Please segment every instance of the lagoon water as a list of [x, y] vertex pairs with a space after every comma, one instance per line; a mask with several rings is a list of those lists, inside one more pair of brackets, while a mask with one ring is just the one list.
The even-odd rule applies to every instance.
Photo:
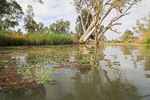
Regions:
[[[59, 68], [59, 70], [54, 71], [47, 74], [53, 79], [57, 81], [55, 85], [45, 84], [41, 87], [36, 89], [22, 89], [6, 92], [0, 92], [0, 100], [150, 100], [150, 45], [117, 45], [105, 44], [97, 47], [89, 45], [72, 45], [46, 46], [12, 47], [0, 47], [0, 67], [4, 66], [7, 67], [15, 65], [19, 63], [23, 63], [36, 65], [38, 64], [46, 68], [59, 67], [60, 63], [65, 62], [64, 67]], [[70, 65], [68, 64], [75, 61], [78, 62], [85, 61], [88, 65], [95, 67], [91, 70], [77, 70], [73, 68], [73, 64]]]

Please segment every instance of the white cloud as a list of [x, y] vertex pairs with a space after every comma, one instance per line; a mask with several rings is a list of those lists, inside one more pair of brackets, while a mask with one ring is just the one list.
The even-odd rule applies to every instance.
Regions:
[[57, 20], [62, 19], [70, 21], [71, 25], [71, 30], [74, 30], [75, 24], [76, 19], [77, 15], [74, 8], [72, 4], [71, 5], [72, 0], [43, 0], [44, 2], [44, 4], [36, 3], [38, 2], [33, 2], [33, 0], [16, 0], [22, 7], [24, 12], [26, 13], [26, 9], [28, 4], [32, 5], [34, 10], [35, 17], [35, 21], [39, 22], [43, 22], [45, 24], [43, 25], [49, 26], [49, 25]]
[[[35, 16], [35, 20], [38, 22], [43, 22], [44, 24], [44, 25], [48, 26], [55, 21], [60, 19], [69, 20], [71, 24], [71, 30], [74, 30], [76, 20], [77, 16], [74, 6], [70, 3], [74, 0], [43, 0], [44, 2], [44, 4], [36, 3], [38, 2], [33, 2], [33, 0], [16, 0], [22, 7], [24, 12], [26, 12], [27, 5], [29, 4], [33, 6]], [[123, 25], [122, 26], [118, 26], [117, 29], [121, 32], [123, 33], [127, 28], [130, 29], [135, 25], [137, 19], [139, 19], [149, 14], [150, 10], [149, 11], [150, 0], [144, 0], [142, 3], [137, 6], [135, 6], [130, 10], [131, 12], [131, 14], [127, 16], [118, 21], [123, 23]], [[121, 36], [122, 34], [119, 35], [111, 32], [110, 31], [106, 33], [106, 35], [108, 39], [117, 38]], [[109, 16], [114, 16], [112, 15], [111, 15]]]

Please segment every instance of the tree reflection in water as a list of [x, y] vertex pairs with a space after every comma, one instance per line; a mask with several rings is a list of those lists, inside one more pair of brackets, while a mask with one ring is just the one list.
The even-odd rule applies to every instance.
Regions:
[[[81, 71], [76, 73], [74, 77], [74, 83], [72, 86], [72, 91], [70, 94], [62, 96], [61, 99], [62, 100], [140, 100], [140, 96], [139, 96], [137, 88], [133, 85], [129, 83], [125, 77], [123, 77], [123, 73], [124, 74], [122, 70], [116, 69], [110, 66], [106, 66], [104, 67], [109, 67], [106, 69], [102, 69], [105, 68], [100, 66], [100, 61], [103, 61], [105, 56], [104, 52], [104, 47], [93, 47], [92, 46], [93, 50], [89, 52], [89, 50], [85, 48], [81, 50], [81, 49], [79, 50], [78, 55], [79, 55], [76, 60], [83, 60], [84, 57], [89, 57], [88, 59], [93, 59], [88, 64], [97, 66], [97, 69], [93, 70], [81, 70]], [[109, 61], [109, 59], [106, 60]], [[87, 55], [88, 53], [88, 56]], [[67, 99], [68, 98], [70, 99]]]
[[13, 91], [7, 92], [0, 92], [0, 100], [46, 100], [46, 93], [44, 85], [39, 88], [35, 89], [30, 89], [24, 90], [26, 89], [21, 89]]
[[122, 77], [111, 80], [108, 76], [106, 71], [102, 69], [97, 69], [99, 70], [95, 70], [87, 71], [83, 73], [77, 73], [75, 76], [77, 80], [75, 82], [73, 90], [74, 90], [75, 96], [77, 100], [134, 100], [140, 100], [140, 96], [139, 98], [138, 93], [136, 87], [135, 87], [127, 82], [127, 81], [121, 79], [121, 78]]
[[[149, 57], [150, 53], [150, 46], [148, 45], [145, 46], [143, 51], [145, 51], [143, 53], [144, 57], [143, 58], [145, 62], [144, 63], [144, 70], [146, 71], [150, 71], [150, 55]], [[145, 74], [146, 78], [150, 78], [150, 74], [148, 73]]]
[[[101, 45], [100, 47], [92, 46], [87, 46], [83, 45], [79, 46], [78, 45], [70, 49], [71, 53], [64, 56], [66, 60], [64, 60], [70, 62], [74, 61], [81, 62], [81, 64], [86, 66], [87, 64], [91, 66], [95, 66], [98, 68], [90, 70], [86, 70], [74, 71], [70, 69], [65, 70], [65, 67], [64, 69], [53, 74], [52, 72], [52, 74], [56, 80], [56, 85], [51, 87], [50, 86], [39, 88], [41, 89], [22, 90], [18, 90], [14, 92], [6, 93], [0, 93], [0, 100], [133, 100], [148, 99], [150, 98], [149, 93], [150, 88], [149, 87], [149, 82], [148, 78], [150, 78], [149, 72], [150, 68], [149, 66], [150, 64], [150, 53], [149, 46], [144, 49], [144, 47], [142, 46], [115, 46]], [[34, 60], [34, 56], [32, 57], [29, 55], [27, 62], [29, 63], [31, 58]], [[38, 55], [40, 59], [42, 56]], [[61, 55], [57, 57], [61, 58]], [[48, 60], [49, 56], [48, 56], [46, 60]], [[43, 59], [43, 62], [45, 62], [45, 59]], [[54, 52], [53, 55], [55, 55]]]

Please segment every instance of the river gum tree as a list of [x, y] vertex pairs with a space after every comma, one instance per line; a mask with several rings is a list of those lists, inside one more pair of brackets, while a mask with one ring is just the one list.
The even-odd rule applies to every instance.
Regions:
[[[120, 24], [122, 23], [118, 22], [119, 19], [131, 13], [128, 11], [135, 5], [139, 4], [142, 0], [73, 0], [73, 5], [75, 8], [81, 20], [81, 23], [83, 30], [84, 33], [79, 40], [79, 43], [84, 43], [88, 40], [90, 36], [94, 34], [95, 38], [95, 44], [98, 44], [99, 40], [104, 34], [106, 31], [110, 30], [114, 32], [119, 33], [116, 28], [115, 30], [114, 27], [114, 26], [118, 25], [122, 25]], [[87, 10], [89, 14], [92, 14], [92, 20], [89, 26], [87, 28], [83, 21], [83, 19], [81, 15], [83, 10], [87, 9], [85, 10]], [[102, 25], [105, 23], [106, 19], [110, 19], [108, 20], [106, 25]], [[112, 14], [113, 12], [113, 16], [112, 18], [108, 18], [111, 17], [108, 15]], [[87, 21], [89, 17], [87, 15]]]

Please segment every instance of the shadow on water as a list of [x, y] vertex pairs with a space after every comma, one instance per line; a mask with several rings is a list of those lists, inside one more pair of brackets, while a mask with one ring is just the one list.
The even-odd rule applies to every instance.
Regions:
[[[40, 88], [36, 89], [22, 90], [18, 90], [7, 92], [0, 92], [0, 96], [1, 100], [146, 100], [150, 99], [150, 85], [149, 87], [150, 81], [150, 46], [134, 45], [119, 45], [121, 46], [115, 45], [101, 45], [100, 47], [83, 45], [77, 45], [73, 46], [59, 46], [45, 47], [31, 48], [27, 49], [21, 54], [18, 49], [16, 55], [13, 51], [9, 50], [9, 55], [5, 54], [6, 58], [13, 59], [13, 64], [22, 62], [23, 63], [39, 65], [45, 67], [54, 67], [52, 66], [58, 67], [63, 64], [67, 66], [73, 66], [78, 65], [76, 66], [92, 67], [92, 70], [82, 69], [78, 70], [67, 67], [62, 67], [58, 70], [55, 71], [48, 74], [54, 79], [56, 80], [56, 85], [50, 86], [52, 85], [45, 84]], [[73, 65], [73, 62], [78, 62], [78, 64]]]

